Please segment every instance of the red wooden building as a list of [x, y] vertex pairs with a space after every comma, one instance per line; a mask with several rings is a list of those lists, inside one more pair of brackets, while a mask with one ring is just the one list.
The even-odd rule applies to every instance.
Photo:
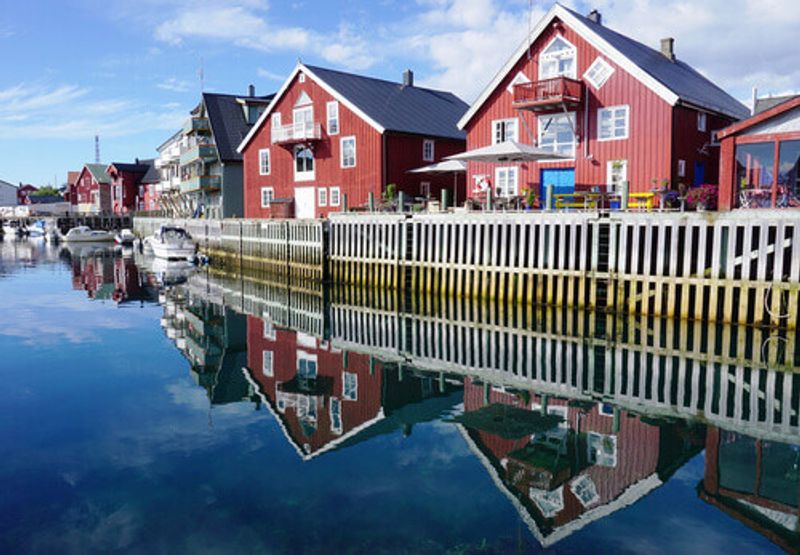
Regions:
[[30, 204], [29, 196], [34, 192], [38, 190], [38, 188], [30, 184], [24, 185], [20, 183], [20, 185], [17, 189], [17, 201], [19, 205]]
[[721, 144], [719, 206], [721, 210], [736, 208], [773, 208], [800, 207], [800, 95], [758, 113], [751, 117], [728, 127], [716, 134]]
[[110, 212], [112, 208], [111, 199], [110, 178], [106, 172], [106, 166], [102, 164], [86, 164], [80, 172], [75, 189], [75, 203], [78, 212], [97, 213]]
[[145, 164], [140, 164], [137, 159], [136, 163], [112, 163], [106, 168], [106, 172], [109, 176], [111, 180], [111, 205], [112, 211], [116, 214], [120, 214], [132, 212], [138, 208], [139, 184], [143, 176], [147, 173], [149, 166]]
[[744, 106], [674, 55], [674, 40], [664, 38], [658, 51], [605, 27], [597, 10], [585, 17], [556, 3], [460, 120], [459, 127], [466, 130], [468, 151], [508, 139], [532, 145], [569, 157], [565, 160], [515, 164], [468, 163], [468, 193], [476, 196], [491, 186], [498, 196], [517, 196], [531, 189], [542, 195], [542, 185], [554, 184], [557, 194], [595, 188], [613, 190], [618, 183], [629, 180], [631, 192], [648, 192], [668, 180], [674, 188], [681, 182], [687, 186], [717, 182], [718, 152], [711, 134], [748, 114]]
[[[325, 217], [328, 213], [342, 210], [345, 194], [350, 208], [367, 205], [369, 193], [373, 193], [377, 202], [390, 183], [411, 196], [437, 195], [443, 188], [454, 189], [453, 176], [428, 176], [406, 172], [465, 150], [465, 134], [455, 126], [467, 108], [465, 103], [450, 93], [418, 87], [413, 84], [413, 74], [407, 70], [402, 84], [306, 65], [299, 63], [239, 147], [244, 159], [245, 217], [260, 218], [294, 214], [298, 218]], [[451, 192], [464, 199], [464, 190]]]
[[76, 210], [77, 202], [77, 188], [80, 171], [67, 171], [67, 188], [64, 195], [65, 201], [70, 203], [70, 210]]

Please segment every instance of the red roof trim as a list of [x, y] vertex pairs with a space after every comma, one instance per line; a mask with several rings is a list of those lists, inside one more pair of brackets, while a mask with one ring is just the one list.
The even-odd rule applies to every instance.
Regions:
[[800, 106], [800, 96], [793, 99], [775, 106], [765, 111], [738, 122], [722, 130], [717, 133], [717, 138], [722, 139], [738, 133], [744, 130], [769, 119]]

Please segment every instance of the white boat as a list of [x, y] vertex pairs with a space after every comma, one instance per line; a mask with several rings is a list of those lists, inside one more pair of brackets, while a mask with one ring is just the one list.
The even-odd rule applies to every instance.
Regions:
[[146, 239], [146, 243], [153, 252], [156, 257], [169, 260], [185, 260], [192, 259], [196, 253], [196, 247], [186, 230], [177, 226], [172, 226], [162, 225], [158, 231]]
[[43, 220], [39, 220], [26, 228], [26, 232], [29, 237], [45, 237], [47, 233], [46, 222]]
[[114, 234], [107, 231], [93, 230], [86, 226], [78, 226], [68, 231], [64, 238], [66, 242], [99, 242], [114, 241]]
[[115, 235], [115, 243], [122, 245], [132, 245], [136, 237], [134, 233], [129, 229], [125, 228]]
[[5, 221], [2, 228], [3, 230], [3, 234], [5, 238], [10, 238], [22, 235], [22, 229], [20, 226], [18, 221]]

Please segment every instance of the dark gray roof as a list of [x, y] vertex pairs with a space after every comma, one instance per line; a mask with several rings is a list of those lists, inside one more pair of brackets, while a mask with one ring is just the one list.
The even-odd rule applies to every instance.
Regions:
[[121, 163], [113, 162], [109, 165], [113, 165], [118, 171], [122, 171], [136, 173], [141, 173], [143, 174], [147, 172], [148, 166], [141, 161], [135, 163]]
[[665, 57], [661, 52], [623, 35], [589, 19], [570, 9], [562, 6], [640, 68], [676, 94], [681, 100], [713, 111], [740, 119], [749, 117], [749, 110], [741, 103], [684, 62], [676, 58], [674, 62]]
[[148, 169], [145, 174], [141, 179], [141, 183], [149, 184], [154, 183], [160, 182], [161, 178], [160, 173], [155, 165], [155, 159], [148, 159], [146, 160], [140, 160], [140, 163], [146, 165]]
[[242, 106], [236, 99], [251, 100], [261, 103], [269, 102], [274, 95], [250, 97], [246, 96], [212, 93], [203, 93], [203, 100], [210, 123], [219, 157], [223, 161], [242, 161], [242, 156], [236, 150], [253, 125], [247, 123]]
[[788, 95], [784, 96], [766, 97], [756, 99], [754, 114], [757, 114], [772, 108], [778, 105], [798, 97], [799, 95]]
[[451, 93], [393, 82], [307, 65], [308, 69], [386, 130], [420, 135], [458, 139], [466, 139], [466, 133], [458, 129], [457, 123], [469, 107], [466, 103]]

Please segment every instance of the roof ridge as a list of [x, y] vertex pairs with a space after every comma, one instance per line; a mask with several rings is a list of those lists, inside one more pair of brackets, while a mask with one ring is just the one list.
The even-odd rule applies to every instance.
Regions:
[[[343, 75], [368, 80], [386, 83], [403, 88], [406, 86], [401, 82], [397, 81], [392, 81], [388, 79], [358, 74], [342, 70], [313, 65], [304, 63], [303, 65], [313, 71], [320, 70], [337, 73]], [[414, 89], [447, 94], [458, 98], [460, 98], [451, 91], [415, 85], [411, 85]]]

